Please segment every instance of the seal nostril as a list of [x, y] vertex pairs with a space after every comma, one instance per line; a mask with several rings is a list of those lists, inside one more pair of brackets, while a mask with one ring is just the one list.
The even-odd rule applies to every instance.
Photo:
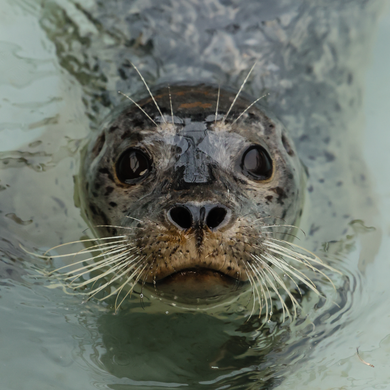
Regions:
[[221, 207], [215, 207], [209, 211], [206, 221], [206, 225], [211, 229], [214, 229], [221, 225], [225, 219], [227, 213], [226, 209], [225, 209]]
[[187, 229], [191, 227], [192, 225], [192, 216], [190, 212], [187, 208], [180, 206], [178, 206], [173, 208], [169, 211], [169, 215], [172, 221], [173, 222], [179, 227], [183, 229]]

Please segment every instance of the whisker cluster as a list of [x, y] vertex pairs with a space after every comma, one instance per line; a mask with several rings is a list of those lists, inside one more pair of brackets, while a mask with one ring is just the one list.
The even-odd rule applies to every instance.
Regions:
[[[273, 300], [277, 299], [280, 303], [282, 311], [282, 323], [288, 318], [292, 320], [297, 317], [297, 311], [301, 306], [291, 291], [295, 289], [302, 296], [300, 286], [305, 287], [321, 297], [322, 295], [311, 278], [302, 271], [306, 269], [323, 277], [335, 288], [334, 284], [330, 278], [320, 269], [323, 268], [329, 271], [340, 273], [339, 271], [324, 263], [318, 256], [299, 245], [282, 239], [278, 239], [273, 236], [273, 229], [282, 227], [295, 228], [295, 226], [287, 225], [267, 225], [260, 228], [266, 229], [266, 233], [262, 235], [263, 239], [258, 245], [254, 245], [256, 251], [250, 254], [250, 258], [244, 263], [248, 279], [251, 286], [253, 302], [249, 318], [253, 315], [258, 305], [259, 318], [265, 309], [264, 318], [264, 322], [268, 321], [272, 315]], [[285, 295], [290, 299], [292, 308], [289, 308], [281, 294]]]
[[[126, 235], [107, 237], [96, 239], [87, 239], [75, 241], [56, 246], [39, 257], [47, 259], [66, 258], [84, 256], [81, 260], [76, 261], [71, 264], [63, 266], [48, 274], [52, 277], [55, 271], [56, 278], [63, 282], [65, 286], [73, 290], [82, 290], [89, 287], [88, 292], [78, 292], [77, 295], [85, 295], [87, 301], [93, 298], [102, 301], [107, 299], [112, 296], [116, 295], [115, 304], [115, 311], [117, 311], [126, 298], [131, 295], [134, 289], [149, 264], [144, 261], [146, 256], [141, 253], [139, 248], [131, 244], [128, 239], [130, 233], [126, 232]], [[83, 249], [72, 253], [52, 255], [48, 253], [59, 248], [63, 248], [75, 244], [91, 245]], [[111, 289], [104, 297], [96, 298], [99, 293], [107, 290]], [[122, 293], [128, 286], [130, 287], [123, 298], [120, 300]], [[127, 230], [132, 228], [122, 228]]]

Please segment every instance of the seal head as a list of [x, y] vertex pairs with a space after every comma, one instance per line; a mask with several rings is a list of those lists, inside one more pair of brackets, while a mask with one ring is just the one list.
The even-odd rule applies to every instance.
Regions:
[[83, 159], [80, 184], [81, 202], [86, 218], [99, 237], [119, 237], [124, 243], [118, 251], [126, 252], [126, 265], [129, 276], [143, 285], [150, 286], [160, 295], [186, 301], [197, 298], [225, 297], [251, 281], [258, 281], [264, 270], [271, 265], [267, 258], [267, 248], [264, 243], [271, 233], [281, 238], [288, 237], [288, 226], [297, 224], [302, 211], [304, 172], [293, 145], [281, 123], [249, 100], [232, 92], [205, 85], [179, 85], [171, 88], [164, 87], [157, 90], [153, 98], [149, 97], [122, 108], [107, 120], [102, 130], [88, 146]]

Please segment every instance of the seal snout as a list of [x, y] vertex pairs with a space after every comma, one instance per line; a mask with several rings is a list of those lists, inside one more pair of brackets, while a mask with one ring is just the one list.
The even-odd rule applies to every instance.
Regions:
[[226, 207], [220, 204], [211, 204], [197, 205], [189, 203], [185, 204], [176, 205], [169, 210], [167, 214], [169, 221], [180, 230], [186, 230], [192, 228], [198, 228], [207, 227], [212, 231], [216, 231], [227, 224], [231, 218], [231, 211]]

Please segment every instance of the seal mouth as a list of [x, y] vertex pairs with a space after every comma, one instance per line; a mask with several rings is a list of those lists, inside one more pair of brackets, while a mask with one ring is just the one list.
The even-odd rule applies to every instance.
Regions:
[[[225, 297], [238, 289], [245, 283], [238, 280], [218, 271], [204, 268], [188, 268], [173, 273], [159, 280], [154, 283], [154, 288], [158, 295], [171, 298], [178, 300], [192, 301], [202, 299]], [[150, 285], [152, 283], [146, 283]]]

